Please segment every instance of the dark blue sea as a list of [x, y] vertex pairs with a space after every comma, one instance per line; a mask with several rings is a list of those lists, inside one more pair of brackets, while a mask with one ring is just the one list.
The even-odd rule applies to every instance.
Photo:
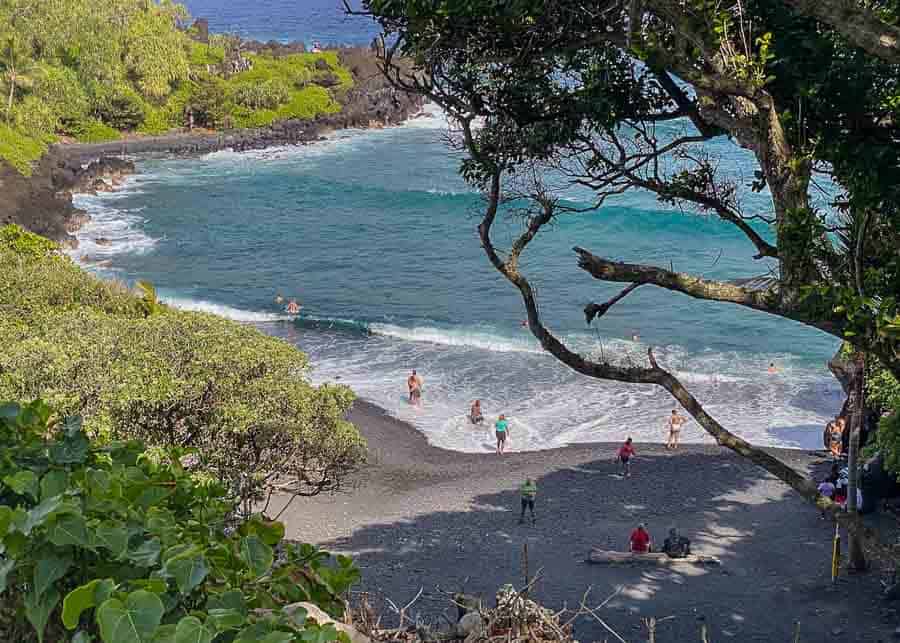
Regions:
[[[659, 388], [597, 381], [575, 374], [542, 352], [521, 321], [524, 315], [517, 292], [489, 266], [475, 237], [480, 198], [456, 174], [460, 159], [445, 147], [446, 117], [432, 105], [427, 116], [393, 129], [337, 132], [320, 144], [243, 153], [223, 151], [200, 158], [139, 161], [140, 172], [117, 194], [77, 198], [95, 219], [81, 231], [81, 256], [106, 262], [101, 273], [129, 280], [150, 279], [167, 300], [180, 307], [210, 311], [250, 323], [295, 343], [311, 356], [313, 381], [339, 381], [421, 429], [434, 444], [467, 452], [491, 449], [489, 429], [473, 429], [464, 419], [470, 400], [480, 397], [489, 419], [502, 412], [512, 417], [511, 449], [541, 449], [582, 441], [615, 440], [661, 441], [672, 399]], [[542, 312], [552, 330], [581, 352], [616, 361], [642, 363], [648, 346], [654, 346], [663, 364], [677, 373], [716, 418], [744, 437], [758, 444], [808, 448], [818, 447], [823, 423], [841, 407], [840, 388], [825, 367], [838, 342], [804, 326], [722, 304], [704, 303], [645, 285], [613, 310], [594, 328], [585, 327], [582, 308], [617, 291], [579, 270], [571, 249], [575, 244], [616, 259], [657, 264], [714, 278], [732, 278], [766, 274], [773, 266], [752, 260], [753, 249], [738, 231], [716, 219], [663, 206], [647, 193], [625, 195], [594, 213], [563, 218], [529, 247], [523, 266], [536, 285]], [[213, 27], [265, 39], [368, 43], [376, 31], [366, 19], [346, 19], [338, 2], [188, 0], [191, 13], [209, 18]], [[707, 147], [743, 185], [753, 180], [753, 164], [724, 139]], [[404, 402], [405, 378], [414, 367], [424, 376], [424, 406], [415, 409]], [[276, 293], [299, 298], [305, 306], [300, 320], [288, 320], [272, 302]], [[506, 221], [496, 230], [497, 245], [508, 246], [516, 226]], [[746, 189], [742, 197], [750, 208], [765, 212], [766, 198]], [[686, 441], [707, 442], [709, 437], [692, 421], [682, 434]], [[586, 203], [590, 194], [567, 187], [563, 195], [572, 203]], [[109, 247], [93, 243], [100, 235], [114, 241]], [[766, 371], [772, 361], [780, 369], [773, 375]]]

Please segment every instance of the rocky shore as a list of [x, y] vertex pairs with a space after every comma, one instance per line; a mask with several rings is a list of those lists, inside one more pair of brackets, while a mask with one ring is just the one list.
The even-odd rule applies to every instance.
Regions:
[[290, 120], [276, 123], [267, 128], [223, 131], [182, 131], [160, 136], [131, 138], [101, 144], [60, 144], [52, 146], [35, 167], [32, 176], [26, 177], [7, 164], [0, 162], [0, 224], [14, 223], [71, 247], [78, 246], [74, 233], [89, 220], [88, 215], [73, 205], [72, 194], [114, 190], [135, 168], [134, 163], [125, 158], [148, 155], [196, 155], [227, 149], [242, 151], [284, 145], [300, 145], [314, 143], [332, 131], [347, 128], [370, 128], [397, 125], [420, 113], [422, 108], [422, 98], [396, 90], [379, 72], [373, 52], [365, 47], [340, 50], [341, 62], [350, 69], [355, 81], [353, 88], [336, 97], [343, 107], [339, 113], [310, 120]]

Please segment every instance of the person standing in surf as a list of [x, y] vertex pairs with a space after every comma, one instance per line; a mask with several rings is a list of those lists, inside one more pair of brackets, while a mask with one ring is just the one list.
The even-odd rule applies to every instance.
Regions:
[[301, 307], [295, 299], [291, 299], [286, 307], [286, 312], [291, 315], [295, 315], [299, 314]]
[[479, 424], [483, 423], [484, 419], [481, 407], [480, 399], [476, 399], [473, 403], [470, 409], [469, 419], [472, 424]]
[[417, 405], [420, 403], [423, 383], [422, 378], [418, 376], [417, 372], [414, 368], [407, 381], [409, 393], [409, 400], [410, 404]]
[[503, 453], [505, 448], [505, 444], [508, 437], [509, 429], [509, 423], [504, 414], [501, 414], [495, 425], [495, 433], [497, 442], [496, 449], [497, 454], [499, 455]]
[[668, 440], [666, 446], [667, 449], [677, 449], [680, 436], [681, 429], [686, 420], [685, 418], [677, 413], [677, 409], [673, 409], [670, 417], [668, 418], [667, 423], [669, 431]]

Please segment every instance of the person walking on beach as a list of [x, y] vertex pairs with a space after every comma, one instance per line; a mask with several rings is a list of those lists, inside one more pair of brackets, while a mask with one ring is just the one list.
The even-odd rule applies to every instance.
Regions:
[[519, 524], [523, 524], [525, 519], [525, 515], [526, 507], [530, 512], [532, 526], [536, 522], [534, 510], [535, 500], [537, 492], [537, 487], [531, 478], [527, 478], [520, 488], [521, 498], [521, 512]]
[[686, 419], [678, 414], [677, 409], [673, 409], [670, 417], [668, 418], [667, 423], [669, 431], [668, 441], [666, 445], [666, 449], [677, 449], [680, 436], [680, 432], [683, 425], [686, 421]]
[[411, 404], [416, 405], [420, 404], [423, 383], [422, 378], [418, 376], [417, 372], [414, 368], [407, 381], [409, 393], [409, 400]]
[[509, 431], [509, 425], [505, 415], [504, 414], [500, 414], [499, 418], [495, 424], [495, 433], [497, 442], [496, 451], [498, 455], [502, 454], [504, 452], [505, 446]]
[[632, 443], [632, 438], [628, 437], [626, 441], [619, 449], [617, 454], [617, 458], [620, 464], [625, 477], [630, 477], [630, 460], [637, 454]]

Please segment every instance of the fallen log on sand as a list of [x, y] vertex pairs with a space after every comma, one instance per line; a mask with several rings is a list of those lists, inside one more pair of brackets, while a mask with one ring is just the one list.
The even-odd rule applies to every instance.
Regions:
[[590, 553], [586, 562], [595, 564], [612, 565], [668, 566], [688, 564], [701, 565], [720, 565], [721, 561], [715, 557], [703, 555], [691, 555], [681, 558], [672, 558], [665, 554], [653, 552], [641, 554], [594, 549]]

